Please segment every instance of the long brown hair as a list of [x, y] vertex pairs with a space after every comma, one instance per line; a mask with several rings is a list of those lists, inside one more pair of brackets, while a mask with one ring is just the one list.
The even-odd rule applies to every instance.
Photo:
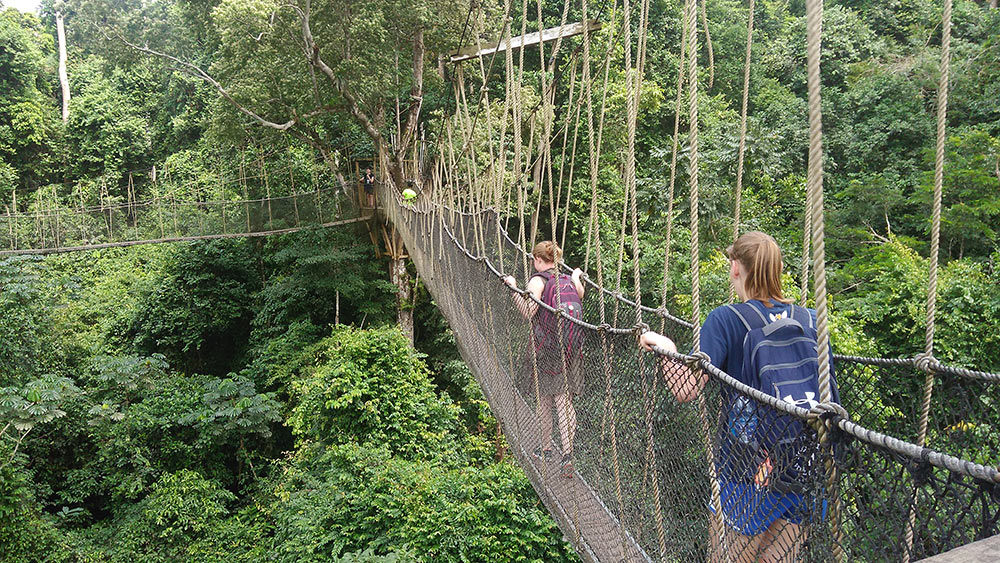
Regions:
[[744, 289], [748, 299], [757, 299], [763, 302], [766, 307], [772, 307], [771, 301], [790, 303], [791, 299], [785, 299], [782, 292], [781, 279], [783, 266], [780, 248], [772, 237], [762, 232], [752, 231], [744, 234], [725, 250], [729, 258], [741, 263], [747, 275], [744, 281]]

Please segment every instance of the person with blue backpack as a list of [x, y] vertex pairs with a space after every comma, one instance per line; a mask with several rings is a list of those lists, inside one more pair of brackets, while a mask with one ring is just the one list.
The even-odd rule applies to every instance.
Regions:
[[[581, 280], [582, 270], [576, 269], [569, 276], [559, 273], [558, 266], [563, 251], [553, 241], [544, 241], [535, 245], [532, 252], [534, 274], [528, 279], [527, 292], [533, 299], [515, 292], [513, 299], [516, 307], [525, 318], [531, 321], [531, 349], [526, 359], [524, 388], [530, 392], [537, 391], [537, 414], [540, 424], [540, 445], [533, 454], [543, 461], [553, 461], [555, 457], [553, 449], [552, 410], [555, 406], [561, 441], [561, 469], [564, 477], [571, 477], [573, 472], [572, 457], [573, 444], [577, 422], [573, 398], [581, 393], [583, 386], [583, 376], [581, 367], [583, 330], [569, 319], [582, 319], [582, 300], [585, 291]], [[506, 276], [503, 281], [514, 290], [518, 289], [514, 276]], [[562, 316], [539, 306], [539, 302], [558, 311], [562, 311]]]
[[[815, 500], [821, 486], [820, 447], [799, 419], [779, 412], [728, 386], [721, 386], [722, 404], [718, 446], [715, 457], [715, 473], [719, 482], [724, 525], [737, 533], [726, 533], [727, 552], [738, 561], [795, 561], [806, 538], [810, 515], [825, 508]], [[808, 409], [819, 403], [818, 358], [814, 310], [796, 306], [783, 297], [781, 285], [782, 261], [780, 249], [772, 237], [762, 232], [747, 232], [727, 249], [730, 280], [741, 303], [720, 306], [709, 313], [700, 333], [700, 350], [708, 356], [712, 365], [741, 382], [764, 393]], [[681, 403], [697, 398], [710, 376], [663, 356], [660, 363], [671, 393]], [[673, 340], [649, 330], [640, 336], [640, 344], [646, 351], [658, 347], [676, 353]], [[722, 530], [712, 530], [713, 551], [718, 555]], [[831, 377], [833, 402], [840, 403], [835, 381]]]

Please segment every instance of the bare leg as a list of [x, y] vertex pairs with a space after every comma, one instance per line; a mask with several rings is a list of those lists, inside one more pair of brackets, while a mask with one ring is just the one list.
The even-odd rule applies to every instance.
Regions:
[[555, 403], [559, 426], [562, 449], [564, 454], [571, 454], [573, 450], [577, 420], [575, 409], [573, 405], [571, 396], [568, 394], [560, 394], [555, 396]]
[[762, 534], [761, 547], [761, 560], [766, 563], [793, 562], [798, 560], [798, 555], [807, 537], [807, 528], [787, 521], [783, 519], [778, 519]]
[[552, 425], [552, 418], [553, 396], [544, 394], [539, 397], [537, 408], [537, 416], [539, 420], [540, 428], [540, 447], [544, 450], [550, 450], [553, 448], [552, 437], [553, 432]]
[[[746, 536], [723, 524], [724, 530], [719, 531], [715, 523], [715, 519], [710, 516], [710, 529], [711, 551], [709, 559], [712, 563], [754, 563], [757, 559], [758, 552], [760, 548], [762, 534], [757, 536]], [[725, 550], [721, 544], [721, 534], [725, 534]]]

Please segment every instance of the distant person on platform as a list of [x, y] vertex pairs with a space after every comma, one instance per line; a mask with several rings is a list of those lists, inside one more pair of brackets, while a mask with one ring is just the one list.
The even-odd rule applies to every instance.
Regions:
[[[529, 392], [538, 391], [537, 414], [540, 424], [540, 444], [533, 455], [541, 461], [554, 461], [552, 427], [552, 407], [556, 408], [562, 449], [561, 464], [562, 476], [570, 478], [573, 472], [572, 453], [577, 420], [572, 398], [580, 394], [583, 388], [582, 357], [582, 329], [566, 317], [581, 319], [581, 301], [584, 294], [584, 287], [581, 281], [582, 271], [576, 268], [571, 275], [560, 274], [557, 267], [563, 252], [552, 240], [537, 243], [532, 252], [534, 273], [528, 281], [527, 291], [536, 301], [520, 294], [514, 294], [514, 303], [524, 317], [531, 320], [531, 339], [534, 352], [529, 349], [522, 386]], [[566, 316], [561, 319], [552, 311], [539, 307], [538, 302], [563, 312]], [[517, 282], [513, 276], [507, 276], [504, 280], [508, 286], [517, 290]]]
[[366, 168], [362, 178], [363, 186], [367, 202], [367, 207], [371, 208], [375, 208], [375, 198], [374, 194], [375, 182], [375, 177], [370, 168]]

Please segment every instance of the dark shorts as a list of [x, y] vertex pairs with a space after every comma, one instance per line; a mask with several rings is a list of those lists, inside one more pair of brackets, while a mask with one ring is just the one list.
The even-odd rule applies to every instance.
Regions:
[[372, 184], [364, 184], [364, 190], [366, 194], [373, 194], [374, 192], [374, 185]]

